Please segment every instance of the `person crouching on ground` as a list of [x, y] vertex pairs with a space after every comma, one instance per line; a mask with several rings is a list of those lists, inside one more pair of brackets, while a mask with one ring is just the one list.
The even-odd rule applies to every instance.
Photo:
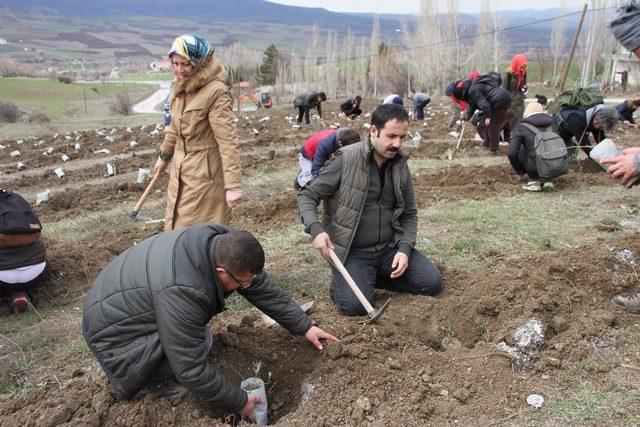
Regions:
[[340, 105], [340, 109], [342, 114], [346, 117], [352, 120], [359, 116], [362, 112], [360, 106], [362, 99], [359, 95], [354, 98], [346, 101]]
[[640, 99], [633, 100], [626, 100], [622, 103], [615, 107], [620, 117], [620, 121], [624, 124], [631, 125], [636, 128], [638, 127], [633, 116], [636, 111], [640, 108]]
[[167, 202], [164, 226], [165, 231], [194, 224], [209, 222], [228, 224], [231, 219], [231, 209], [239, 204], [243, 196], [241, 188], [241, 166], [238, 140], [232, 107], [232, 99], [226, 83], [227, 75], [223, 66], [214, 56], [214, 50], [206, 39], [196, 35], [187, 34], [175, 39], [169, 53], [176, 79], [169, 94], [170, 123], [165, 129], [165, 136], [155, 168], [156, 175], [162, 174], [171, 158], [171, 170], [167, 193]]
[[[435, 295], [443, 288], [441, 273], [416, 247], [418, 216], [411, 175], [406, 156], [399, 150], [410, 126], [408, 114], [400, 105], [388, 104], [377, 107], [372, 115], [370, 131], [364, 141], [342, 148], [321, 170], [318, 176], [297, 194], [297, 209], [306, 232], [313, 236], [313, 245], [326, 259], [330, 259], [329, 250], [334, 250], [369, 302], [373, 303], [375, 287], [421, 295]], [[337, 268], [332, 267], [333, 280], [330, 289], [330, 296], [343, 314], [351, 316], [367, 313]], [[318, 215], [318, 205], [324, 200], [324, 212], [322, 222]]]
[[360, 136], [356, 130], [349, 128], [342, 128], [338, 130], [324, 130], [309, 138], [301, 148], [299, 155], [299, 172], [294, 183], [294, 188], [298, 190], [305, 187], [319, 172], [324, 165], [338, 149], [360, 141]]
[[[606, 132], [611, 131], [619, 120], [619, 116], [615, 108], [607, 106], [603, 104], [598, 104], [585, 110], [578, 108], [567, 108], [563, 110], [557, 115], [553, 116], [555, 128], [564, 141], [572, 161], [576, 161], [578, 153], [577, 146], [578, 144], [588, 157], [592, 147], [589, 136], [590, 132], [597, 144], [606, 138]], [[577, 145], [572, 141], [575, 138]]]
[[83, 335], [91, 351], [102, 367], [120, 400], [130, 400], [145, 386], [160, 383], [173, 376], [183, 387], [166, 385], [160, 392], [162, 396], [184, 397], [188, 390], [197, 393], [201, 398], [226, 411], [252, 417], [254, 404], [260, 399], [248, 394], [215, 370], [207, 358], [213, 339], [208, 323], [225, 309], [225, 299], [236, 291], [259, 309], [295, 335], [302, 335], [321, 351], [321, 339], [337, 341], [335, 337], [312, 324], [310, 319], [290, 297], [272, 281], [264, 269], [265, 256], [261, 244], [248, 232], [214, 224], [201, 224], [155, 235], [126, 250], [103, 269], [88, 292], [83, 309]]
[[[536, 135], [532, 129], [527, 126], [532, 126], [543, 132], [551, 128], [552, 124], [552, 117], [544, 112], [542, 105], [536, 102], [527, 105], [523, 117], [523, 121], [517, 125], [508, 147], [508, 158], [516, 174], [518, 181], [524, 184], [522, 188], [529, 191], [541, 191], [545, 189], [553, 188], [553, 183], [549, 180], [542, 183], [538, 173], [536, 159], [536, 152], [534, 144]], [[528, 177], [529, 183], [526, 183], [525, 173]]]
[[11, 309], [14, 313], [25, 312], [31, 305], [30, 293], [40, 282], [44, 274], [47, 264], [47, 253], [41, 238], [42, 227], [38, 218], [29, 203], [17, 193], [0, 189], [0, 296], [8, 296]]

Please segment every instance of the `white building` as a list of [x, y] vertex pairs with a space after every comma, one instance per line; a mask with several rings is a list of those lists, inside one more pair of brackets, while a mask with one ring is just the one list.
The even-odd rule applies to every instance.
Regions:
[[620, 46], [619, 45], [617, 52], [612, 55], [612, 71], [610, 83], [612, 85], [620, 83], [621, 75], [617, 74], [627, 70], [628, 74], [628, 84], [631, 86], [636, 86], [640, 85], [640, 60], [634, 54]]

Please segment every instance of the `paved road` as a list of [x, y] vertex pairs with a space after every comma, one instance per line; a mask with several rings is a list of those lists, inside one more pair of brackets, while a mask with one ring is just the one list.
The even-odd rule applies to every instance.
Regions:
[[171, 85], [171, 81], [154, 81], [152, 82], [138, 82], [141, 83], [151, 83], [157, 85], [157, 90], [151, 96], [137, 104], [133, 107], [134, 113], [145, 114], [155, 114], [162, 111], [155, 108], [160, 104], [164, 102], [169, 93]]

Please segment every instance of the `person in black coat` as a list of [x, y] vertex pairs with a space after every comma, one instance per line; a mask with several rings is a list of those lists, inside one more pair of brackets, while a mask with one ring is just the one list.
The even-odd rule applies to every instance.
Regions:
[[484, 116], [486, 131], [484, 140], [484, 144], [493, 154], [497, 153], [499, 142], [500, 134], [508, 121], [507, 113], [510, 107], [511, 101], [511, 95], [501, 85], [501, 76], [497, 73], [486, 73], [472, 81], [465, 81], [459, 91], [460, 99], [467, 102], [467, 108], [465, 119], [467, 122], [473, 115], [475, 110], [480, 110]]
[[298, 109], [297, 123], [301, 123], [304, 115], [306, 125], [311, 124], [309, 114], [311, 109], [316, 108], [319, 116], [322, 117], [322, 110], [321, 103], [326, 100], [326, 94], [323, 92], [317, 92], [311, 91], [296, 96], [294, 100], [294, 107]]
[[640, 99], [635, 100], [626, 100], [622, 103], [615, 107], [617, 111], [620, 116], [620, 121], [626, 124], [636, 125], [633, 115], [640, 107]]
[[508, 158], [516, 174], [518, 181], [524, 183], [526, 180], [524, 175], [528, 175], [529, 183], [523, 185], [524, 190], [535, 191], [541, 191], [543, 187], [547, 188], [553, 185], [549, 182], [541, 183], [537, 168], [535, 146], [535, 133], [524, 124], [535, 126], [539, 131], [543, 132], [552, 127], [552, 117], [544, 112], [541, 104], [535, 102], [528, 105], [525, 109], [522, 122], [517, 125], [508, 147]]
[[553, 115], [554, 125], [554, 129], [563, 139], [570, 155], [575, 160], [577, 157], [577, 151], [576, 146], [572, 141], [574, 137], [578, 144], [588, 156], [592, 148], [589, 138], [590, 132], [593, 136], [597, 144], [606, 138], [606, 132], [612, 129], [619, 120], [618, 112], [612, 107], [606, 106], [603, 104], [598, 104], [586, 110], [575, 108], [568, 108], [563, 110], [557, 115]]
[[361, 114], [362, 114], [362, 109], [361, 111], [360, 106], [362, 99], [358, 94], [355, 98], [348, 100], [340, 105], [340, 109], [343, 114], [348, 118], [353, 120]]

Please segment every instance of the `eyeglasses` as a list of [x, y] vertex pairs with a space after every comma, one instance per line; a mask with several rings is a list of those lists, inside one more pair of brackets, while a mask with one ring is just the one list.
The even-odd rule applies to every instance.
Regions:
[[250, 287], [254, 280], [257, 276], [257, 274], [254, 274], [250, 280], [248, 282], [244, 283], [237, 279], [229, 270], [225, 269], [225, 270], [232, 278], [242, 289], [246, 289]]

